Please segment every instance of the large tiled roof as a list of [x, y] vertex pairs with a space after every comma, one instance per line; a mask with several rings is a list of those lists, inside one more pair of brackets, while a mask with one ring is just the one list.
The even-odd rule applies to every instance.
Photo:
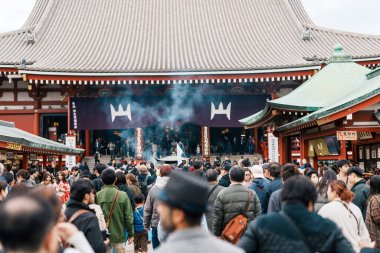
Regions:
[[[27, 22], [20, 30], [0, 35], [0, 65], [18, 64], [23, 58], [28, 64], [25, 69], [37, 71], [107, 73], [133, 73], [231, 71], [292, 68], [316, 65], [312, 60], [315, 55], [319, 58], [326, 58], [331, 55], [331, 48], [338, 42], [342, 44], [348, 53], [357, 58], [375, 58], [380, 56], [380, 36], [370, 36], [330, 30], [314, 25], [308, 16], [299, 0], [142, 0], [37, 0], [36, 6]], [[26, 42], [26, 32], [34, 33], [36, 40], [35, 44]], [[302, 34], [306, 27], [311, 31], [311, 40], [302, 40]]]

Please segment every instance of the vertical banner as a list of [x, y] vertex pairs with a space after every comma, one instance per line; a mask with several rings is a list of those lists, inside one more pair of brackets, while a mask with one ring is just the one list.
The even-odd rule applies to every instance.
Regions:
[[[76, 136], [74, 135], [67, 135], [65, 140], [66, 146], [70, 147], [71, 148], [76, 148]], [[74, 156], [66, 156], [66, 167], [68, 167], [70, 169], [74, 166], [76, 165], [76, 157]]]
[[279, 162], [279, 147], [278, 138], [273, 135], [273, 133], [268, 133], [268, 158], [273, 162]]
[[205, 126], [203, 126], [202, 129], [202, 157], [205, 158], [210, 158], [210, 128]]
[[135, 131], [135, 155], [138, 160], [143, 159], [144, 153], [144, 146], [143, 129], [141, 128], [136, 128]]

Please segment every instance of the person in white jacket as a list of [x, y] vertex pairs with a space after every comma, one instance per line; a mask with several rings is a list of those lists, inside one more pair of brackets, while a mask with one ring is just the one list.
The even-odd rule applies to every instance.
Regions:
[[353, 197], [353, 193], [349, 191], [346, 185], [343, 181], [337, 180], [331, 182], [328, 188], [327, 194], [328, 198], [331, 202], [325, 205], [319, 210], [318, 214], [335, 222], [339, 228], [341, 228], [343, 234], [352, 245], [355, 251], [359, 253], [361, 248], [364, 247], [372, 246], [369, 234], [359, 208], [354, 204], [352, 202]]

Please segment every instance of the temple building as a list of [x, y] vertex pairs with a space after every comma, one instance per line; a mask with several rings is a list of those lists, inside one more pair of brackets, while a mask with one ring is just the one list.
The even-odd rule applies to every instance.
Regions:
[[380, 166], [380, 68], [373, 71], [354, 62], [350, 56], [345, 54], [341, 45], [337, 45], [334, 54], [324, 67], [310, 79], [290, 93], [280, 98], [268, 101], [263, 110], [240, 121], [247, 129], [259, 126], [267, 128], [269, 139], [268, 145], [278, 145], [278, 152], [275, 146], [271, 154], [267, 154], [273, 159], [282, 163], [305, 160], [311, 162], [316, 169], [317, 162], [325, 162], [332, 163], [338, 160], [348, 159], [352, 160], [367, 171], [373, 171]]
[[[256, 152], [260, 149], [259, 144], [266, 134], [266, 126], [256, 123], [256, 118], [245, 123], [253, 129], [244, 130], [239, 121], [264, 109], [257, 117], [269, 120], [275, 115], [294, 111], [303, 115], [325, 107], [333, 96], [327, 94], [332, 87], [324, 83], [312, 89], [326, 92], [319, 97], [301, 92], [294, 95], [311, 101], [296, 108], [279, 109], [288, 102], [284, 96], [295, 89], [319, 71], [330, 57], [336, 44], [340, 43], [347, 54], [352, 56], [352, 62], [346, 71], [353, 67], [361, 77], [380, 65], [380, 36], [375, 36], [338, 31], [320, 27], [312, 22], [299, 0], [166, 0], [160, 1], [106, 0], [37, 0], [34, 9], [23, 26], [18, 30], [0, 34], [0, 120], [11, 121], [20, 129], [54, 140], [64, 139], [66, 133], [77, 134], [77, 144], [85, 148], [87, 156], [93, 154], [95, 150], [106, 148], [110, 140], [120, 146], [131, 145], [137, 150], [136, 144], [154, 147], [155, 143], [165, 147], [165, 153], [170, 153], [171, 140], [181, 141], [187, 153], [196, 153], [199, 144], [205, 157], [212, 153], [241, 153], [243, 142], [248, 143], [252, 146], [249, 152]], [[278, 99], [278, 104], [266, 104], [266, 100]], [[341, 79], [339, 84], [342, 89], [345, 81], [354, 82]]]

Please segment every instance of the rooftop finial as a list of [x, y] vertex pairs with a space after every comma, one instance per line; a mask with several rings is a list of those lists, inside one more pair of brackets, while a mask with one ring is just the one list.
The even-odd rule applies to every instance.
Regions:
[[352, 61], [352, 57], [349, 55], [347, 55], [344, 53], [343, 46], [339, 43], [334, 46], [334, 53], [332, 57], [328, 60], [328, 63], [337, 62], [350, 62]]

